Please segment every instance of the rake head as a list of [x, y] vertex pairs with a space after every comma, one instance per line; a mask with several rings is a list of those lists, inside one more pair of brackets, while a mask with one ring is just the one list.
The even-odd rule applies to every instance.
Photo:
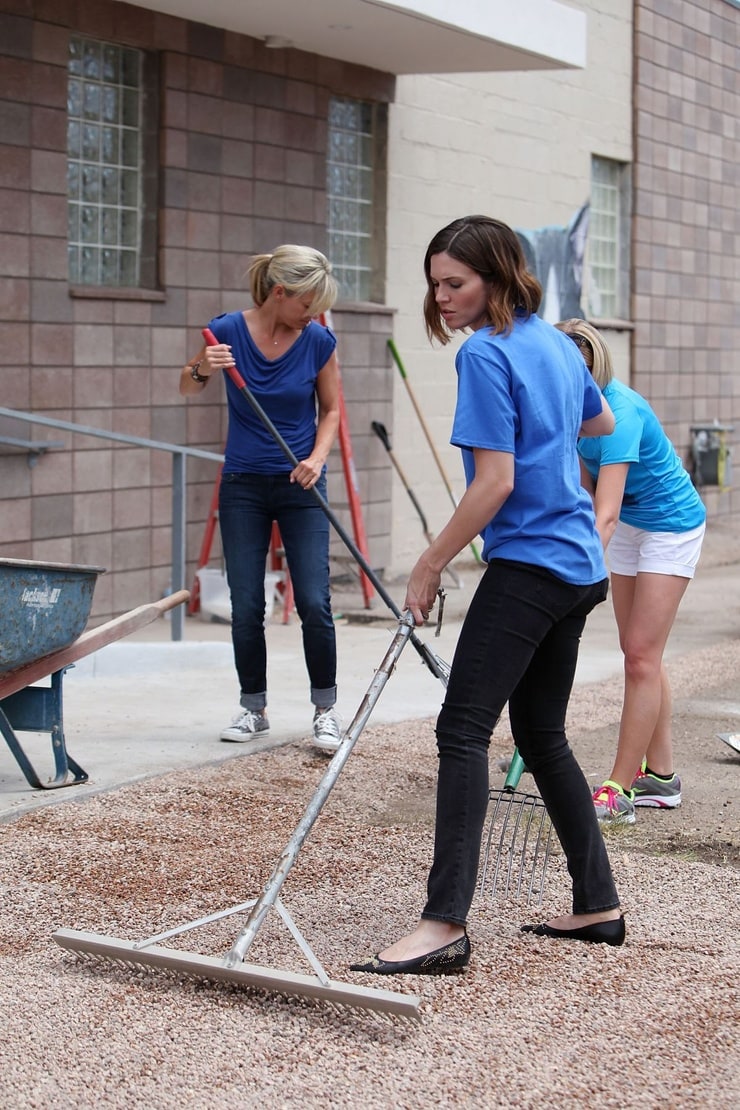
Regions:
[[506, 787], [490, 791], [490, 821], [484, 849], [479, 889], [481, 896], [523, 898], [528, 902], [542, 903], [546, 870], [551, 850], [553, 829], [543, 801], [539, 796], [520, 792]]
[[[402, 649], [412, 635], [412, 621], [402, 616], [392, 641], [352, 721], [292, 835], [284, 848], [260, 897], [210, 913], [139, 941], [131, 941], [88, 932], [60, 929], [53, 934], [54, 941], [83, 960], [106, 963], [121, 967], [147, 968], [166, 973], [209, 981], [228, 982], [233, 985], [325, 1002], [334, 1007], [346, 1007], [419, 1020], [420, 997], [379, 989], [367, 988], [330, 979], [280, 897], [280, 891], [287, 876], [392, 672]], [[270, 911], [276, 912], [315, 973], [308, 975], [245, 962], [245, 957]], [[246, 912], [248, 917], [228, 953], [220, 958], [163, 946], [160, 942]]]
[[59, 928], [53, 935], [54, 941], [63, 948], [72, 952], [80, 961], [126, 969], [148, 969], [176, 976], [214, 982], [226, 982], [238, 987], [274, 993], [284, 997], [298, 997], [327, 1003], [335, 1007], [349, 1007], [397, 1017], [419, 1020], [419, 997], [380, 989], [366, 988], [322, 977], [273, 969], [262, 965], [240, 962], [233, 965], [226, 959], [160, 946], [139, 947], [136, 942], [93, 933]]

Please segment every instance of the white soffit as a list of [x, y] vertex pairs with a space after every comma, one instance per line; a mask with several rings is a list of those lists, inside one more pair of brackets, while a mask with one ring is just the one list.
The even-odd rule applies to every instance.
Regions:
[[207, 0], [133, 0], [138, 6], [261, 39], [277, 47], [299, 50], [395, 74], [519, 71], [584, 67], [586, 60], [586, 13], [558, 0], [407, 0], [393, 3], [381, 0]]

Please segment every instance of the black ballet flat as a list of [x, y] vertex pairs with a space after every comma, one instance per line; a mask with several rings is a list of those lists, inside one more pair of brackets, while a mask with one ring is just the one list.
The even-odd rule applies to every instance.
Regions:
[[624, 943], [626, 932], [624, 916], [620, 918], [586, 925], [576, 929], [564, 930], [552, 927], [545, 923], [534, 925], [525, 925], [521, 927], [521, 931], [535, 935], [552, 938], [577, 940], [593, 943], [603, 943], [613, 946], [620, 946]]
[[384, 975], [399, 974], [415, 974], [442, 975], [460, 972], [466, 967], [470, 960], [471, 948], [468, 936], [466, 935], [434, 951], [412, 959], [401, 961], [385, 961], [377, 955], [365, 962], [350, 965], [350, 970]]

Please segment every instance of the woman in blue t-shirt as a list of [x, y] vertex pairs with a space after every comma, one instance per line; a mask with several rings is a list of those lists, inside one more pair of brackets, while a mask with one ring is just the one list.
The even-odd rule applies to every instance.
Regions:
[[571, 319], [556, 326], [573, 340], [616, 417], [616, 427], [613, 435], [579, 441], [583, 483], [594, 498], [597, 525], [610, 566], [612, 600], [624, 658], [625, 688], [616, 757], [609, 778], [594, 792], [594, 804], [600, 822], [635, 823], [635, 806], [674, 808], [681, 804], [681, 781], [674, 768], [671, 723], [671, 691], [662, 658], [683, 595], [699, 561], [705, 529], [706, 508], [652, 408], [642, 396], [614, 378], [610, 351], [599, 332], [581, 319]]
[[224, 374], [229, 416], [225, 458], [219, 489], [219, 522], [232, 610], [232, 639], [240, 689], [240, 712], [220, 735], [222, 741], [243, 742], [268, 734], [264, 580], [273, 520], [279, 527], [302, 629], [304, 652], [314, 709], [313, 742], [319, 748], [331, 752], [340, 747], [340, 728], [336, 713], [336, 642], [329, 587], [329, 521], [311, 490], [316, 489], [326, 498], [326, 462], [339, 427], [339, 376], [333, 332], [312, 319], [332, 306], [338, 290], [326, 257], [311, 247], [287, 244], [254, 258], [248, 272], [253, 307], [215, 317], [208, 326], [220, 343], [206, 347], [181, 371], [180, 392], [185, 395], [202, 393], [212, 375], [234, 365], [299, 462], [293, 467], [228, 374]]
[[566, 855], [573, 883], [572, 912], [524, 930], [538, 935], [620, 945], [626, 929], [588, 784], [566, 740], [565, 718], [576, 667], [579, 642], [588, 612], [607, 596], [607, 574], [590, 498], [580, 483], [577, 436], [609, 434], [614, 420], [571, 342], [536, 315], [542, 288], [527, 270], [519, 240], [510, 227], [486, 216], [458, 219], [432, 238], [424, 262], [427, 284], [425, 319], [429, 337], [447, 343], [455, 332], [473, 331], [457, 353], [458, 395], [451, 441], [462, 449], [468, 487], [448, 523], [416, 563], [407, 586], [405, 607], [420, 626], [434, 605], [444, 568], [480, 533], [488, 565], [464, 620], [436, 730], [439, 759], [434, 857], [422, 917], [414, 932], [352, 969], [380, 974], [453, 972], [467, 965], [471, 953], [465, 925], [476, 886], [482, 830], [488, 803], [488, 752], [492, 731], [507, 702], [514, 741], [534, 777]]

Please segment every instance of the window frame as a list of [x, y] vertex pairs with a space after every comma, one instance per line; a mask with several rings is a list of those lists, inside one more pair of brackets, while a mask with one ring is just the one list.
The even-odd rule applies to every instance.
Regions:
[[[387, 162], [387, 105], [341, 95], [330, 95], [327, 118], [326, 192], [327, 251], [340, 287], [340, 297], [343, 301], [384, 303], [385, 281]], [[332, 131], [344, 130], [332, 125], [332, 106], [339, 103], [358, 105], [368, 114], [367, 128], [344, 128], [359, 138], [358, 149], [365, 142], [365, 149], [369, 151], [369, 161], [363, 161], [361, 156], [354, 162], [344, 162], [332, 159]], [[370, 188], [364, 196], [358, 190], [351, 195], [335, 193], [332, 189], [332, 170], [334, 166], [369, 172]], [[337, 227], [332, 221], [332, 205], [334, 201], [368, 205], [369, 211], [365, 229], [361, 231]], [[345, 264], [343, 255], [335, 249], [334, 237], [355, 235], [363, 246], [360, 265]], [[366, 275], [365, 283], [361, 286], [356, 282], [349, 289], [341, 274], [347, 271]]]
[[[631, 164], [592, 153], [591, 160], [591, 178], [588, 231], [584, 271], [584, 301], [588, 317], [596, 319], [628, 319], [630, 302], [630, 232]], [[611, 274], [612, 279], [602, 290], [597, 279], [598, 273]], [[614, 256], [612, 263], [600, 255], [610, 253]], [[608, 203], [599, 203], [604, 196]]]
[[[72, 57], [71, 50], [73, 42], [94, 44], [102, 50], [109, 47], [119, 51], [133, 51], [138, 57], [139, 66], [138, 85], [138, 121], [137, 125], [138, 145], [136, 202], [137, 244], [137, 271], [135, 283], [109, 283], [82, 280], [82, 274], [73, 275], [71, 261], [68, 270], [68, 277], [72, 294], [93, 296], [105, 293], [120, 295], [127, 292], [137, 295], [158, 289], [157, 241], [158, 219], [157, 206], [159, 187], [158, 145], [159, 102], [156, 55], [141, 49], [84, 34], [70, 34], [68, 57]], [[68, 144], [67, 151], [68, 176], [73, 162], [82, 167], [87, 163], [80, 145], [79, 157], [71, 156]], [[68, 97], [71, 81], [78, 79], [84, 81], [84, 74], [74, 74], [68, 61], [67, 78]], [[72, 238], [68, 227], [67, 240], [70, 251], [73, 246], [82, 247], [82, 238]], [[122, 163], [106, 163], [101, 156], [96, 163], [87, 159], [89, 165], [118, 165]], [[76, 201], [70, 195], [68, 186], [67, 201], [69, 212]], [[104, 246], [99, 233], [94, 245]], [[116, 249], [121, 247], [120, 236], [112, 246]], [[69, 116], [69, 105], [67, 115], [69, 129], [70, 120], [83, 117]], [[120, 213], [120, 200], [113, 207]], [[106, 83], [102, 78], [98, 83], [104, 87]], [[103, 210], [106, 206], [101, 202], [98, 209]]]

